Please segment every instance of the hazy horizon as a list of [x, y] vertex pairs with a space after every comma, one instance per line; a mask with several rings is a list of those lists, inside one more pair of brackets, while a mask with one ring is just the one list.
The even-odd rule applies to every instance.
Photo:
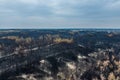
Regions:
[[92, 27], [84, 27], [74, 28], [66, 27], [60, 28], [62, 27], [56, 28], [58, 27], [52, 27], [40, 28], [41, 27], [37, 28], [33, 28], [27, 27], [28, 28], [15, 27], [7, 28], [9, 27], [3, 27], [5, 28], [0, 28], [1, 29], [9, 29], [7, 30], [12, 29], [29, 29], [27, 30], [32, 29], [49, 29], [47, 30], [51, 29], [49, 30], [54, 29], [52, 30], [57, 29], [79, 29], [77, 30], [82, 29], [113, 29], [118, 30], [116, 29], [120, 30], [120, 28], [111, 28], [107, 27], [103, 28], [94, 27], [90, 28]]

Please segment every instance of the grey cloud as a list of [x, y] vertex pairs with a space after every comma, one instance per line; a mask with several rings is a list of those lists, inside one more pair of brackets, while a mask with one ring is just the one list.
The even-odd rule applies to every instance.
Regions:
[[6, 26], [12, 26], [16, 28], [18, 27], [22, 27], [23, 26], [27, 28], [30, 26], [32, 27], [37, 26], [37, 27], [44, 26], [50, 27], [54, 26], [59, 27], [63, 26], [72, 27], [83, 27], [81, 26], [88, 27], [92, 27], [92, 26], [96, 27], [101, 26], [101, 27], [105, 26], [109, 27], [115, 26], [119, 27], [120, 23], [119, 24], [120, 20], [120, 1], [118, 0], [79, 0], [8, 0], [0, 0], [0, 28]]

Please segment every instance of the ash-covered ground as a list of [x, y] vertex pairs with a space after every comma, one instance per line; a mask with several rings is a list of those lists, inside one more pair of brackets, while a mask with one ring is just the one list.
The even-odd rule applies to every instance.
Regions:
[[0, 30], [0, 80], [120, 80], [120, 30], [106, 29], [74, 29], [61, 29], [57, 30], [53, 29], [54, 30], [36, 30], [32, 29], [26, 30]]

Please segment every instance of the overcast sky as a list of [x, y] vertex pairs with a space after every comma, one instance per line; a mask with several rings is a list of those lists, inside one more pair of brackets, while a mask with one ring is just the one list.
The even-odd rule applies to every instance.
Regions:
[[120, 0], [0, 0], [0, 28], [75, 28], [73, 27], [78, 28], [120, 28]]

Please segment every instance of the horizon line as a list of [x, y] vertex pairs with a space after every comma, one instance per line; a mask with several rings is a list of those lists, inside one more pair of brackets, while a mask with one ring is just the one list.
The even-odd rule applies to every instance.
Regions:
[[21, 27], [16, 28], [12, 27], [14, 28], [10, 27], [12, 28], [0, 28], [1, 29], [7, 29], [5, 30], [9, 29], [120, 29], [120, 28], [116, 27], [118, 28], [107, 28], [109, 27], [103, 28], [96, 27], [94, 28], [90, 27], [90, 28], [87, 27], [83, 28], [84, 27], [78, 28], [65, 28], [67, 27], [61, 28], [54, 28], [56, 27], [52, 28], [54, 27], [49, 28], [45, 27], [46, 28], [28, 28], [30, 27], [26, 28], [19, 28]]

